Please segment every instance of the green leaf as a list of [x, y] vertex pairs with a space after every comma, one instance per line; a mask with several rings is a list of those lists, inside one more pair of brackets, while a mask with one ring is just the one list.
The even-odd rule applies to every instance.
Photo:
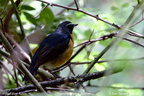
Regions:
[[6, 0], [0, 0], [0, 6], [5, 5], [5, 3], [8, 1]]
[[34, 16], [26, 12], [23, 12], [23, 13], [28, 21], [29, 21], [35, 25], [37, 25], [37, 22], [36, 21], [38, 20], [32, 17]]
[[35, 10], [35, 8], [28, 5], [22, 5], [21, 8], [23, 10], [27, 10], [32, 11], [30, 10]]
[[126, 3], [122, 5], [122, 8], [125, 8], [129, 6], [129, 3]]
[[111, 43], [113, 39], [109, 38], [111, 39], [109, 39], [102, 41], [99, 42], [101, 45], [106, 46], [109, 44], [110, 44], [110, 41]]
[[87, 16], [85, 14], [78, 12], [74, 12], [75, 15], [77, 19], [81, 19], [82, 17]]
[[128, 48], [132, 47], [130, 43], [129, 42], [121, 41], [119, 45], [123, 47], [127, 47]]
[[118, 11], [120, 9], [116, 6], [114, 4], [111, 8], [112, 11]]
[[54, 15], [50, 8], [46, 7], [40, 14], [40, 19], [39, 19], [41, 23], [47, 26], [49, 25], [53, 25], [52, 24], [54, 20]]

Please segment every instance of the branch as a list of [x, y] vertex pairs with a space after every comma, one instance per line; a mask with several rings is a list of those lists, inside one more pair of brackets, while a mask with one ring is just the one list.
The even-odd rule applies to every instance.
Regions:
[[32, 17], [33, 18], [37, 18], [46, 7], [47, 9], [48, 4], [44, 6], [36, 16]]
[[[56, 15], [62, 14], [66, 9], [62, 9], [62, 10], [55, 14]], [[71, 2], [71, 3], [67, 5], [69, 7], [73, 5], [74, 3], [75, 2]]]
[[115, 33], [110, 33], [102, 36], [98, 38], [90, 40], [90, 39], [86, 41], [75, 46], [76, 47], [86, 44], [88, 44], [88, 45], [98, 41], [105, 40], [111, 38], [112, 38], [117, 35], [117, 32], [113, 32]]
[[142, 47], [144, 47], [144, 44], [139, 43], [135, 41], [124, 37], [123, 39], [127, 41], [131, 42]]
[[19, 16], [17, 7], [13, 0], [11, 0], [11, 2], [15, 11], [15, 14], [17, 18], [20, 28], [21, 32], [23, 37], [25, 37], [25, 34], [23, 26], [21, 20]]
[[[4, 68], [5, 71], [10, 74], [15, 81], [16, 81], [16, 79], [17, 77], [13, 75], [13, 74], [3, 62], [0, 62], [0, 67], [1, 65], [3, 69]], [[17, 80], [18, 85], [22, 87], [22, 84], [18, 81]]]
[[77, 5], [77, 0], [74, 0], [77, 10], [79, 10], [78, 3]]
[[[121, 59], [109, 60], [101, 60], [96, 63], [99, 63], [109, 62], [118, 61], [132, 61], [143, 60], [144, 58], [144, 57], [138, 57], [140, 58], [135, 58], [125, 59]], [[92, 61], [88, 62], [71, 62], [71, 64], [77, 65], [86, 64], [90, 64], [91, 62]]]
[[[90, 73], [85, 74], [76, 76], [74, 77], [72, 76], [68, 78], [64, 77], [66, 78], [59, 78], [55, 80], [40, 82], [41, 86], [45, 88], [46, 87], [53, 87], [55, 86], [64, 84], [70, 82], [68, 83], [77, 82], [84, 82], [89, 80], [101, 78], [101, 77], [106, 76], [117, 73], [122, 71], [123, 68], [117, 68], [119, 69], [115, 68], [111, 68], [113, 69], [110, 69], [98, 72]], [[9, 93], [17, 93], [22, 92], [28, 90], [32, 90], [36, 88], [32, 85], [27, 85], [27, 86], [16, 88], [7, 90], [3, 90], [4, 92]], [[3, 93], [2, 90], [1, 92]]]
[[[27, 48], [30, 54], [30, 57], [32, 57], [32, 52], [31, 54], [30, 48], [28, 44], [29, 44], [27, 38], [26, 38], [24, 30], [23, 25], [19, 16], [17, 6], [19, 6], [15, 4], [13, 0], [11, 0], [11, 2], [15, 11], [16, 18], [17, 18], [20, 29], [21, 30], [22, 38], [25, 42]], [[21, 1], [17, 0], [18, 1], [20, 2]]]
[[136, 14], [136, 13], [138, 10], [139, 8], [140, 10], [140, 6], [141, 7], [143, 3], [139, 3], [141, 4], [137, 4], [134, 9], [131, 13], [129, 17], [128, 18], [119, 32], [114, 40], [103, 50], [102, 51], [97, 57], [97, 58], [93, 60], [93, 61], [88, 67], [85, 71], [84, 73], [88, 73], [96, 63], [108, 50], [122, 39], [122, 38], [119, 37], [124, 37], [127, 33], [127, 29], [128, 29], [132, 22], [131, 22], [133, 18]]
[[[98, 41], [106, 40], [110, 38], [116, 37], [118, 33], [116, 32], [112, 33], [110, 33], [102, 36], [98, 38], [90, 40], [90, 39], [84, 42], [79, 44], [74, 47], [75, 48], [79, 46], [81, 46], [78, 50], [66, 63], [59, 68], [56, 69], [51, 72], [55, 72], [60, 71], [62, 70], [68, 66], [71, 65], [70, 61], [74, 58], [87, 46]], [[130, 39], [123, 37], [124, 38], [120, 37], [125, 40], [133, 43], [142, 47], [144, 47], [144, 44], [139, 43]], [[96, 62], [99, 63], [99, 61]], [[80, 45], [84, 45], [82, 46]]]
[[4, 56], [9, 57], [11, 55], [5, 51], [0, 49], [0, 54], [2, 54]]
[[[99, 17], [99, 15], [94, 15], [90, 13], [80, 9], [69, 7], [57, 4], [47, 2], [47, 1], [40, 0], [36, 0], [41, 2], [47, 4], [51, 6], [54, 6], [62, 8], [69, 10], [71, 10], [75, 11], [80, 12], [94, 18], [96, 18], [96, 19], [101, 21], [114, 27], [118, 29], [121, 29], [122, 27], [118, 25], [107, 21]], [[125, 30], [127, 30], [129, 35], [141, 38], [144, 38], [144, 36], [131, 30], [127, 29]], [[140, 5], [144, 2], [141, 3], [137, 5], [139, 5], [142, 6]]]
[[136, 25], [144, 20], [144, 17], [141, 17], [143, 18], [130, 26], [131, 27], [132, 27]]
[[88, 45], [90, 44], [88, 43], [85, 44], [77, 50], [77, 51], [66, 63], [58, 68], [55, 69], [51, 72], [56, 72], [62, 70], [71, 64], [70, 61], [76, 56]]
[[[11, 17], [14, 12], [14, 7], [11, 7], [7, 14], [5, 19], [4, 22], [4, 28], [5, 32], [9, 32], [9, 31], [8, 28], [9, 30], [9, 25], [8, 25]], [[21, 0], [17, 0], [15, 4], [17, 6], [20, 4]]]
[[1, 40], [6, 47], [11, 56], [12, 60], [16, 60], [14, 61], [17, 62], [22, 69], [24, 73], [27, 73], [29, 78], [30, 78], [31, 81], [40, 92], [46, 92], [44, 90], [38, 82], [30, 73], [27, 69], [22, 63], [21, 65], [21, 62], [15, 51], [14, 51], [12, 47], [9, 43], [5, 36], [3, 34], [1, 30], [0, 31], [0, 36]]
[[100, 18], [98, 15], [94, 15], [85, 11], [84, 11], [80, 9], [69, 7], [57, 4], [51, 3], [41, 0], [36, 0], [41, 2], [49, 5], [52, 6], [60, 7], [68, 10], [72, 10], [80, 12], [92, 17], [96, 18], [96, 19], [104, 22], [117, 28], [120, 29], [120, 26], [117, 25], [113, 23], [111, 23], [105, 20]]

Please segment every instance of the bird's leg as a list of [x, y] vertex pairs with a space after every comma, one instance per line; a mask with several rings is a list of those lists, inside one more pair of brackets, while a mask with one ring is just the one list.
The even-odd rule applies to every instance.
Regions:
[[53, 70], [47, 69], [49, 73], [50, 72], [55, 78], [61, 78], [59, 75], [54, 72], [51, 71]]

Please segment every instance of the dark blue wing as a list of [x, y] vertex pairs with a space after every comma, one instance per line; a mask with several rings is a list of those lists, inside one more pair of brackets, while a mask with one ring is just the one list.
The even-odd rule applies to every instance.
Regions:
[[32, 74], [36, 74], [34, 73], [36, 72], [38, 67], [43, 64], [49, 61], [53, 60], [62, 54], [68, 47], [69, 42], [71, 38], [72, 37], [68, 34], [57, 33], [53, 33], [51, 34], [45, 39], [44, 39], [40, 45], [39, 49], [37, 51], [34, 56], [32, 60], [32, 62], [30, 66], [30, 69], [29, 69]]

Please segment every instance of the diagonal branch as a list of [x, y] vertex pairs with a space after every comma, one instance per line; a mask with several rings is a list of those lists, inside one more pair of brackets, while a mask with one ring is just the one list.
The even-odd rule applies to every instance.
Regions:
[[[4, 21], [4, 28], [5, 32], [9, 32], [9, 22], [11, 17], [14, 12], [14, 7], [11, 7], [7, 14], [6, 13], [6, 17]], [[16, 7], [17, 6], [20, 4], [21, 0], [17, 0], [15, 3]]]
[[136, 14], [138, 10], [139, 9], [140, 9], [144, 2], [139, 3], [141, 4], [137, 4], [133, 10], [128, 18], [119, 32], [116, 37], [117, 38], [113, 38], [115, 39], [111, 42], [110, 43], [107, 47], [103, 50], [102, 51], [97, 57], [97, 58], [93, 60], [93, 61], [88, 67], [85, 71], [84, 73], [88, 73], [100, 58], [111, 48], [113, 47], [111, 46], [113, 46], [117, 43], [121, 41], [122, 37], [123, 37], [127, 34], [127, 30], [131, 24], [132, 22], [132, 20]]
[[[121, 26], [110, 22], [103, 19], [98, 16], [100, 15], [94, 15], [90, 13], [80, 9], [69, 7], [57, 4], [47, 2], [47, 1], [40, 0], [36, 0], [41, 2], [47, 4], [51, 6], [54, 6], [62, 8], [69, 10], [71, 10], [75, 11], [80, 12], [94, 18], [96, 18], [96, 19], [101, 21], [116, 28], [119, 29], [123, 28]], [[127, 29], [125, 30], [127, 30], [129, 35], [141, 38], [144, 38], [144, 36], [131, 30]], [[140, 4], [143, 3], [142, 1]]]
[[[85, 74], [76, 76], [74, 77], [72, 76], [68, 78], [59, 78], [55, 80], [40, 82], [41, 86], [45, 88], [46, 87], [53, 87], [55, 86], [64, 84], [70, 82], [68, 83], [77, 82], [84, 82], [89, 80], [101, 78], [101, 77], [106, 76], [117, 73], [122, 71], [123, 68], [112, 68], [110, 69], [98, 72], [90, 73]], [[27, 85], [27, 86], [16, 88], [6, 90], [2, 90], [5, 92], [10, 93], [16, 93], [23, 92], [23, 91], [35, 89], [36, 88], [32, 85]], [[112, 74], [107, 74], [110, 73]]]
[[[24, 73], [27, 73], [31, 81], [40, 92], [46, 92], [44, 90], [38, 82], [37, 84], [38, 81], [34, 78], [33, 77], [27, 69], [21, 62], [15, 51], [14, 51], [12, 47], [6, 38], [3, 34], [1, 30], [0, 31], [0, 36], [1, 40], [6, 47], [9, 52], [12, 59], [16, 61], [14, 62], [18, 62], [16, 63], [19, 64], [19, 65], [22, 69]], [[15, 56], [15, 60], [14, 58]]]
[[74, 0], [77, 10], [79, 10], [78, 3], [77, 5], [77, 0]]

